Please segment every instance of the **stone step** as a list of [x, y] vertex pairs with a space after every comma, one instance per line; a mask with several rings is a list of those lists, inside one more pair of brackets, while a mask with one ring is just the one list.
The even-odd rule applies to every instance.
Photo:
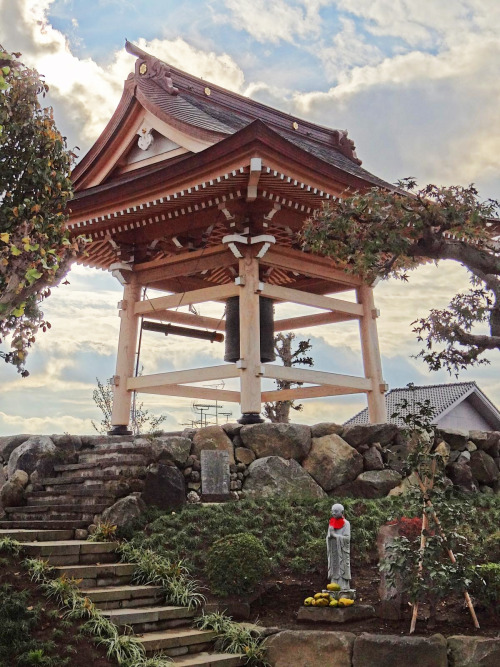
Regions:
[[97, 461], [93, 461], [74, 463], [70, 464], [56, 465], [53, 467], [55, 472], [65, 473], [78, 471], [89, 470], [101, 471], [113, 467], [117, 465], [122, 466], [130, 465], [140, 467], [136, 459], [130, 457], [133, 455], [129, 455], [125, 456], [113, 456], [115, 457]]
[[6, 521], [0, 521], [0, 529], [10, 529], [8, 530], [18, 529], [39, 530], [43, 531], [62, 530], [64, 531], [69, 530], [73, 533], [74, 529], [81, 528], [87, 528], [89, 524], [89, 521], [75, 520], [59, 520], [55, 519], [49, 520], [35, 520], [16, 521], [12, 520]]
[[241, 667], [246, 664], [246, 657], [242, 654], [212, 653], [204, 652], [193, 654], [194, 655], [185, 655], [172, 658], [173, 664], [177, 667]]
[[129, 459], [121, 458], [117, 462], [109, 460], [98, 463], [91, 463], [69, 464], [67, 466], [78, 466], [78, 467], [66, 470], [56, 470], [65, 466], [54, 466], [55, 473], [61, 472], [61, 479], [69, 480], [80, 479], [104, 480], [121, 479], [136, 476], [139, 472], [144, 470], [146, 464], [138, 465], [136, 461], [130, 461]]
[[[53, 521], [64, 522], [67, 526], [72, 525], [72, 527], [87, 527], [94, 522], [96, 515], [101, 514], [90, 510], [89, 511], [61, 512], [60, 513], [55, 507], [53, 511], [46, 512], [42, 512], [35, 514], [26, 511], [20, 512], [10, 512], [9, 519], [13, 522], [26, 524], [26, 526], [30, 526], [35, 523], [48, 523]], [[32, 507], [25, 507], [24, 509], [30, 510]], [[45, 506], [36, 506], [39, 508], [43, 508]], [[82, 526], [76, 526], [78, 522]]]
[[164, 592], [162, 586], [136, 585], [121, 585], [123, 586], [91, 587], [86, 587], [82, 589], [82, 593], [90, 598], [99, 608], [104, 610], [109, 609], [131, 608], [157, 605], [163, 601], [164, 597]]
[[44, 485], [44, 493], [67, 495], [78, 496], [97, 495], [101, 497], [111, 495], [115, 496], [113, 492], [99, 480], [88, 485], [87, 484], [77, 485], [72, 484], [72, 480], [70, 480], [65, 485]]
[[134, 443], [126, 443], [121, 446], [99, 446], [94, 449], [86, 450], [81, 450], [78, 454], [81, 463], [82, 456], [90, 456], [94, 457], [92, 460], [100, 461], [118, 454], [122, 455], [125, 451], [127, 457], [136, 455], [147, 456], [151, 454], [151, 447], [143, 445], [134, 445]]
[[58, 540], [72, 540], [74, 534], [74, 530], [44, 530], [16, 529], [14, 528], [8, 529], [0, 529], [0, 538], [5, 537], [9, 537], [20, 542], [26, 542], [37, 543], [50, 542]]
[[98, 463], [101, 467], [112, 464], [121, 464], [123, 459], [125, 459], [130, 463], [137, 465], [146, 465], [147, 461], [146, 456], [140, 453], [126, 453], [126, 455], [113, 452], [110, 453], [102, 451], [104, 452], [91, 452], [84, 454], [80, 453], [78, 457], [79, 463]]
[[[5, 509], [6, 514], [12, 514], [22, 512], [28, 514], [33, 514], [33, 515], [51, 512], [62, 513], [79, 513], [81, 510], [81, 503], [72, 503], [70, 504], [51, 504], [50, 508], [43, 506], [35, 505], [29, 506], [7, 507]], [[84, 508], [86, 513], [93, 511], [95, 513], [99, 513], [105, 510], [108, 505], [95, 503]]]
[[117, 544], [113, 542], [93, 542], [77, 540], [63, 540], [59, 541], [49, 541], [41, 543], [35, 542], [27, 542], [25, 545], [25, 552], [28, 556], [33, 557], [42, 558], [48, 561], [52, 565], [66, 565], [89, 564], [112, 563], [117, 561], [118, 557], [116, 553]]
[[94, 490], [85, 486], [83, 489], [78, 489], [74, 492], [52, 492], [48, 491], [27, 493], [26, 497], [28, 506], [42, 506], [58, 504], [63, 505], [67, 505], [72, 504], [77, 498], [79, 507], [85, 506], [100, 505], [109, 506], [115, 502], [115, 495], [106, 491], [105, 489], [98, 489]]
[[129, 584], [135, 568], [134, 564], [116, 563], [111, 564], [75, 565], [61, 565], [54, 568], [60, 577], [64, 573], [69, 577], [73, 577], [77, 579], [81, 579], [80, 587], [85, 589], [103, 586], [116, 586]]
[[152, 631], [158, 631], [188, 625], [190, 621], [196, 614], [196, 610], [190, 610], [186, 607], [172, 606], [144, 606], [133, 609], [128, 608], [114, 609], [103, 611], [104, 615], [110, 619], [117, 626], [131, 626], [136, 634], [141, 634]]
[[70, 471], [63, 473], [59, 477], [47, 478], [42, 479], [40, 484], [45, 487], [71, 486], [75, 489], [98, 485], [105, 486], [103, 482], [110, 481], [127, 481], [128, 478], [119, 474], [103, 472], [93, 468], [87, 471]]
[[206, 630], [201, 630], [190, 628], [182, 628], [178, 629], [169, 629], [157, 632], [149, 632], [138, 638], [143, 644], [147, 653], [153, 653], [157, 651], [163, 651], [168, 655], [173, 656], [189, 652], [190, 648], [196, 650], [199, 646], [211, 643], [217, 636], [215, 632]]

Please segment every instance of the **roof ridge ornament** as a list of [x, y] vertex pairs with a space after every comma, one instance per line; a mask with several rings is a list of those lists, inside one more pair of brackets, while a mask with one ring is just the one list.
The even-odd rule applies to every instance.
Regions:
[[135, 77], [137, 80], [142, 79], [152, 79], [162, 88], [168, 93], [175, 96], [179, 93], [179, 89], [174, 86], [171, 75], [171, 71], [168, 65], [159, 59], [149, 54], [127, 40], [125, 41], [125, 50], [132, 55], [136, 56], [137, 60], [135, 64]]
[[355, 145], [354, 141], [348, 138], [348, 130], [333, 130], [332, 134], [333, 134], [337, 149], [345, 156], [352, 160], [360, 166], [363, 162], [357, 157], [356, 152]]

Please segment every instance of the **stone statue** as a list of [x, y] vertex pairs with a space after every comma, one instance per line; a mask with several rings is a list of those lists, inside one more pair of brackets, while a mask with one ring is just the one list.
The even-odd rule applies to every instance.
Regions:
[[350, 564], [350, 523], [344, 517], [344, 507], [340, 504], [334, 504], [331, 509], [332, 519], [331, 517], [326, 538], [328, 561], [328, 576], [331, 583], [336, 583], [341, 586], [341, 590], [350, 590], [350, 584], [351, 575]]

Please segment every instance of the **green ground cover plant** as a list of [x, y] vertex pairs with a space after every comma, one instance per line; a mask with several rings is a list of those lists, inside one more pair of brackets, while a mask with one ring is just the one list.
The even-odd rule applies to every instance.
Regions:
[[[421, 517], [422, 503], [417, 497], [405, 496], [371, 500], [343, 498], [329, 498], [317, 500], [308, 498], [287, 499], [278, 497], [255, 500], [245, 499], [239, 502], [208, 506], [187, 505], [175, 512], [155, 512], [151, 514], [149, 522], [131, 537], [130, 546], [148, 549], [173, 561], [180, 561], [205, 580], [209, 579], [207, 571], [207, 551], [219, 540], [227, 536], [243, 533], [253, 535], [261, 541], [270, 558], [271, 575], [281, 576], [287, 572], [297, 575], [319, 572], [324, 566], [324, 541], [332, 502], [341, 500], [352, 528], [351, 559], [355, 568], [377, 562], [376, 541], [379, 528], [388, 521], [404, 517]], [[489, 562], [490, 541], [500, 525], [500, 497], [482, 494], [461, 495], [447, 490], [445, 507], [439, 511], [443, 522], [448, 521], [447, 515], [454, 516], [457, 535], [474, 533], [475, 560], [477, 564]]]

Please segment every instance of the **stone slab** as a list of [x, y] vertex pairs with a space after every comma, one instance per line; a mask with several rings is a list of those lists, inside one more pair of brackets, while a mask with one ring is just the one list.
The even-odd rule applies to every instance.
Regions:
[[229, 454], [227, 451], [207, 450], [202, 450], [200, 455], [201, 463], [201, 499], [205, 502], [219, 502], [231, 499], [230, 488], [230, 483]]
[[352, 667], [403, 667], [448, 667], [447, 646], [445, 638], [441, 635], [437, 634], [430, 637], [422, 637], [390, 635], [379, 635], [367, 633], [363, 633], [356, 637], [354, 644]]
[[375, 617], [375, 609], [370, 605], [363, 605], [355, 604], [351, 606], [343, 608], [333, 607], [308, 607], [304, 606], [299, 609], [297, 616], [297, 620], [301, 622], [324, 623], [339, 624], [359, 621]]

